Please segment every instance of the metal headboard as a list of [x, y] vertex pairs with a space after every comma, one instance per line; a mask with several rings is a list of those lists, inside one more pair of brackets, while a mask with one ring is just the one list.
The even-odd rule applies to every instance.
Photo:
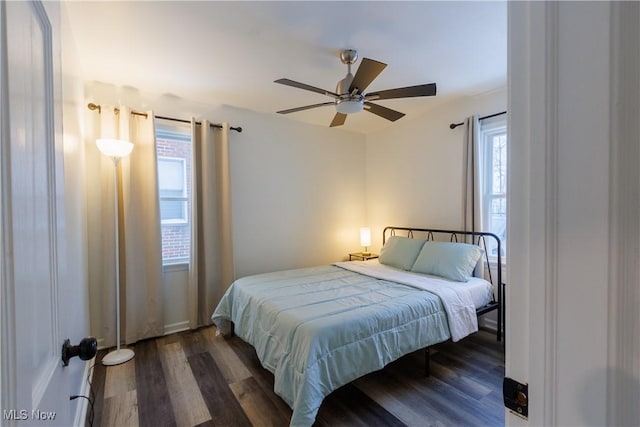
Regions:
[[[387, 235], [394, 236], [397, 232], [401, 232], [410, 238], [415, 238], [415, 234], [422, 235], [425, 240], [441, 240], [447, 239], [452, 242], [458, 242], [459, 237], [465, 242], [475, 244], [481, 247], [484, 251], [485, 260], [489, 276], [489, 280], [496, 289], [497, 297], [494, 294], [494, 301], [481, 308], [477, 309], [477, 314], [481, 315], [497, 309], [497, 338], [500, 342], [502, 334], [502, 325], [504, 317], [504, 284], [502, 280], [502, 247], [500, 238], [495, 234], [487, 232], [456, 230], [434, 229], [407, 227], [386, 226], [383, 231], [383, 246], [386, 241]], [[497, 258], [493, 269], [488, 255], [486, 239], [493, 239], [496, 245], [497, 251]], [[494, 276], [492, 269], [496, 270]], [[497, 281], [492, 280], [496, 277]]]

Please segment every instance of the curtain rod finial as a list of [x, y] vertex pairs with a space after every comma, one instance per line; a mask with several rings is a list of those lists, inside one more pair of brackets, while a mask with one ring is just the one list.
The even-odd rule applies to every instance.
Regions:
[[98, 110], [99, 113], [101, 113], [101, 106], [93, 103], [89, 103], [88, 106], [89, 109], [93, 111], [94, 110]]

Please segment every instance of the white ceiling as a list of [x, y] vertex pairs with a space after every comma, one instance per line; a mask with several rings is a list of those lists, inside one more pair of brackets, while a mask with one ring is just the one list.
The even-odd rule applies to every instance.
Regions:
[[[273, 83], [276, 79], [284, 77], [332, 91], [348, 70], [339, 60], [340, 49], [355, 48], [359, 55], [387, 63], [387, 67], [369, 87], [368, 92], [435, 82], [439, 93], [433, 97], [378, 101], [382, 105], [408, 114], [400, 122], [420, 115], [437, 105], [461, 96], [483, 93], [506, 85], [506, 2], [372, 2], [358, 1], [336, 2], [292, 2], [142, 1], [104, 2], [73, 1], [65, 3], [71, 28], [82, 65], [81, 76], [85, 81], [96, 81], [135, 88], [146, 93], [168, 94], [212, 105], [225, 104], [265, 113], [332, 100], [323, 95]], [[366, 133], [394, 124], [366, 111], [348, 117], [343, 129]], [[291, 119], [328, 126], [335, 113], [333, 105], [286, 115]]]

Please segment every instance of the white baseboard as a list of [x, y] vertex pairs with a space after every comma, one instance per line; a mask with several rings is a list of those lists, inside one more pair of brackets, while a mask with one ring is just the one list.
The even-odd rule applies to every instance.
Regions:
[[187, 321], [184, 321], [171, 324], [167, 325], [164, 326], [164, 335], [168, 335], [179, 332], [180, 332], [191, 329], [190, 328], [188, 319]]
[[497, 331], [497, 320], [490, 318], [484, 318], [479, 321], [479, 327], [495, 332]]
[[[94, 356], [93, 358], [85, 363], [85, 367], [82, 379], [82, 384], [78, 395], [90, 397], [90, 384], [92, 380], [94, 370], [91, 368], [95, 365], [97, 356]], [[89, 403], [87, 399], [83, 398], [78, 398], [79, 401], [73, 421], [73, 426], [78, 427], [82, 427], [86, 425], [85, 419], [86, 420]]]
[[104, 338], [97, 338], [97, 342], [98, 350], [102, 350], [106, 348], [104, 344]]
[[[186, 321], [178, 322], [172, 324], [164, 325], [163, 335], [168, 335], [179, 332], [185, 331], [190, 329], [189, 322], [187, 319]], [[112, 347], [110, 346], [105, 346], [105, 342], [104, 338], [97, 338], [98, 350], [101, 350]]]

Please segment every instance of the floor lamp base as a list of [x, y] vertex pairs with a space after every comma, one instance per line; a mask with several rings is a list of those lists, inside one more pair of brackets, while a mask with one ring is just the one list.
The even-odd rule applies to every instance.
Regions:
[[135, 355], [133, 351], [129, 349], [121, 349], [110, 352], [102, 359], [102, 364], [107, 366], [111, 366], [121, 364], [126, 362], [132, 359]]

